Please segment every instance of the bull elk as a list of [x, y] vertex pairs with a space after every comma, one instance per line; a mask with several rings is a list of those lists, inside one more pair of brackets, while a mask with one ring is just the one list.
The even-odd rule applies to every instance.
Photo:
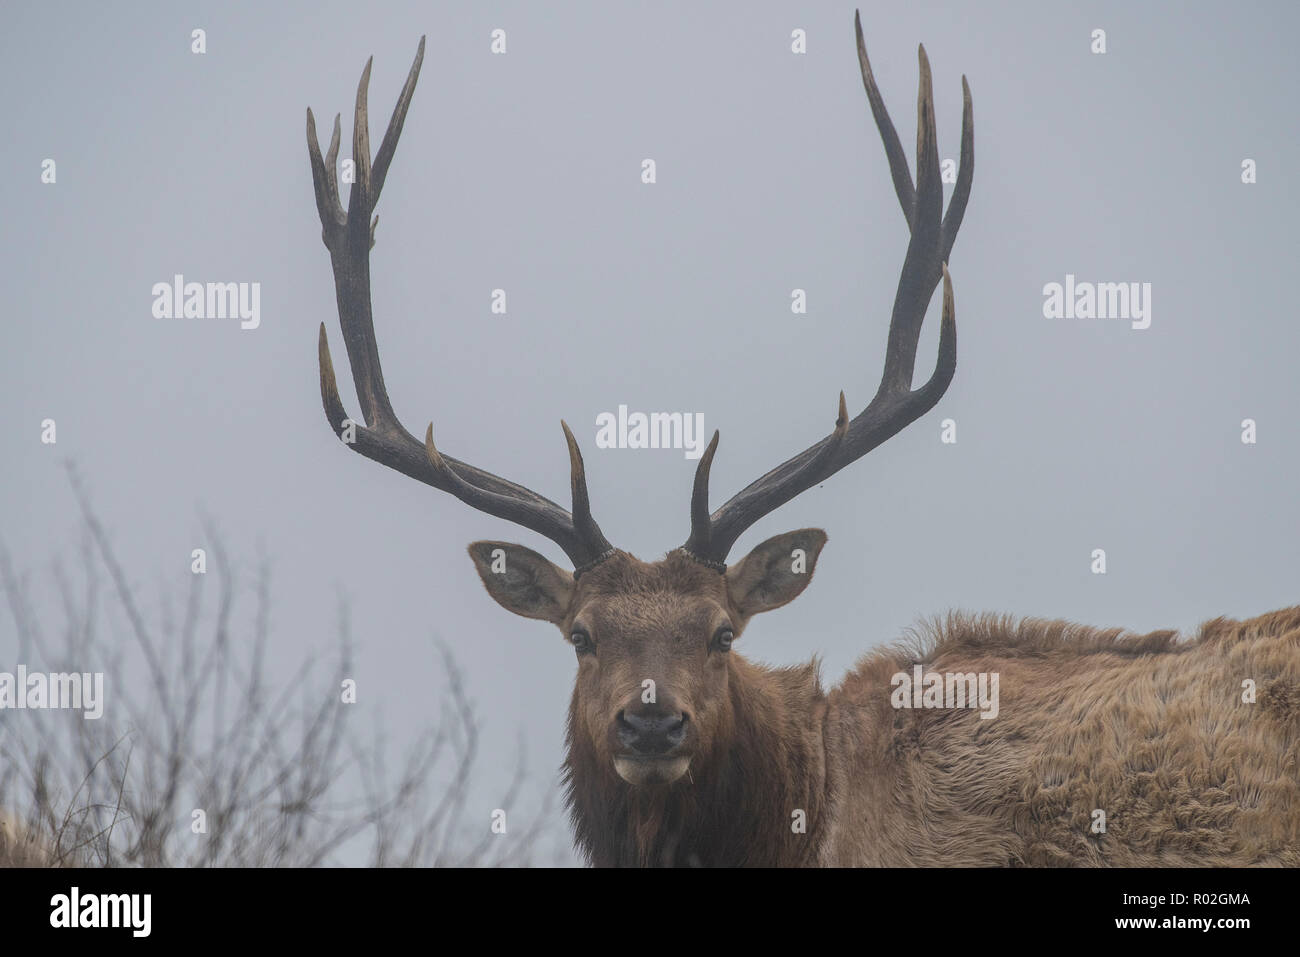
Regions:
[[[563, 771], [577, 846], [594, 865], [1300, 865], [1300, 606], [1243, 622], [1217, 618], [1186, 642], [1167, 631], [1138, 635], [1053, 621], [953, 616], [919, 641], [872, 653], [834, 690], [823, 692], [816, 663], [773, 669], [746, 660], [731, 649], [753, 615], [788, 604], [808, 586], [827, 535], [817, 528], [770, 537], [736, 563], [726, 563], [735, 540], [767, 514], [856, 460], [935, 407], [955, 373], [956, 333], [952, 285], [946, 264], [966, 207], [973, 177], [973, 113], [965, 78], [959, 175], [944, 213], [928, 60], [921, 47], [915, 182], [871, 71], [859, 21], [855, 18], [861, 75], [911, 237], [894, 300], [880, 386], [866, 408], [850, 420], [842, 392], [832, 432], [709, 511], [709, 473], [719, 440], [716, 431], [696, 468], [686, 543], [652, 563], [611, 546], [592, 515], [582, 457], [572, 432], [562, 423], [570, 460], [572, 505], [569, 512], [536, 492], [439, 451], [430, 427], [421, 442], [400, 424], [386, 392], [373, 325], [369, 260], [377, 218], [371, 217], [387, 177], [424, 56], [423, 39], [372, 164], [367, 128], [368, 61], [358, 87], [352, 145], [355, 173], [345, 213], [338, 192], [339, 119], [323, 159], [309, 109], [307, 135], [315, 196], [335, 281], [340, 323], [365, 426], [349, 421], [340, 398], [323, 323], [319, 335], [320, 386], [327, 420], [355, 451], [477, 508], [541, 534], [559, 546], [575, 566], [571, 573], [522, 545], [479, 540], [468, 550], [486, 590], [507, 611], [556, 624], [578, 658]], [[919, 335], [930, 298], [942, 280], [943, 304], [936, 367], [924, 386], [911, 388]], [[986, 678], [1001, 700], [993, 711], [927, 706], [953, 691], [986, 692]], [[1251, 702], [1242, 682], [1259, 690]]]

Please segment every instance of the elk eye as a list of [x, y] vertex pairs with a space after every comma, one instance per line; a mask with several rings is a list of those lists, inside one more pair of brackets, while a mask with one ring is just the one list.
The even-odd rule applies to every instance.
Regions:
[[718, 630], [713, 639], [713, 644], [716, 649], [724, 652], [729, 650], [734, 637], [734, 632], [730, 627], [724, 626]]
[[590, 653], [594, 651], [594, 643], [591, 638], [585, 631], [579, 630], [575, 630], [571, 635], [571, 640], [577, 653], [581, 655]]

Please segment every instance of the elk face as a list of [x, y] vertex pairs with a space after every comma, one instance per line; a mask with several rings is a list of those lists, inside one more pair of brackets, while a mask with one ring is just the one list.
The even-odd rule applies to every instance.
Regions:
[[706, 566], [678, 549], [656, 563], [645, 563], [619, 550], [577, 578], [524, 546], [498, 542], [475, 542], [468, 550], [490, 595], [510, 612], [555, 623], [570, 644], [578, 662], [570, 735], [627, 783], [639, 787], [666, 786], [684, 776], [694, 760], [725, 750], [733, 733], [733, 714], [727, 679], [733, 667], [731, 645], [754, 614], [789, 603], [807, 586], [827, 535], [819, 529], [806, 529], [771, 538], [725, 572]]

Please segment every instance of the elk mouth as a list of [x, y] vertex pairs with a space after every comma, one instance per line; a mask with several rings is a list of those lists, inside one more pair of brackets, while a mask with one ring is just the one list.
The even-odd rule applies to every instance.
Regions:
[[657, 784], [670, 784], [678, 780], [687, 772], [691, 759], [689, 755], [648, 755], [624, 754], [615, 756], [613, 760], [616, 773], [625, 781], [634, 786], [641, 786]]

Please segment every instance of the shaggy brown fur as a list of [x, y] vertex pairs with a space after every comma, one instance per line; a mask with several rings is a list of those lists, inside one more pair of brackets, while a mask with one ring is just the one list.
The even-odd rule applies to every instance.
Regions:
[[[825, 733], [831, 801], [821, 862], [836, 865], [1023, 865], [1218, 866], [1300, 865], [1300, 606], [1241, 622], [1219, 618], [1204, 625], [1193, 640], [1180, 643], [1169, 630], [1139, 636], [1052, 621], [954, 617], [912, 646], [869, 655], [830, 697]], [[894, 710], [888, 702], [889, 676], [918, 662], [935, 671], [1000, 672], [1001, 715], [987, 722], [971, 711]], [[1091, 833], [1093, 809], [1106, 812], [1106, 833]], [[1242, 702], [1246, 678], [1259, 690], [1255, 704]]]

